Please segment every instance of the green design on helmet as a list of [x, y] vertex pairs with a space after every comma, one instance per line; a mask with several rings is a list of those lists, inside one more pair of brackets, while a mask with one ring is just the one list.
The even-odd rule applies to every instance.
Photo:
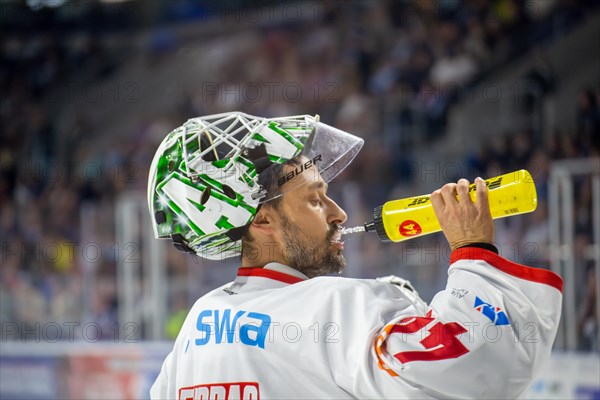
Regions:
[[331, 180], [351, 162], [362, 146], [364, 140], [320, 122], [317, 117], [306, 115], [275, 118], [261, 118], [238, 112], [231, 112], [191, 119], [168, 134], [160, 145], [151, 164], [148, 186], [148, 202], [155, 238], [170, 238], [179, 250], [186, 251], [214, 260], [222, 259], [239, 255], [241, 251], [241, 237], [246, 227], [252, 220], [261, 204], [274, 199], [294, 188], [294, 184], [283, 178], [275, 189], [262, 187], [259, 181], [278, 179], [284, 163], [299, 156], [318, 161], [315, 165], [325, 181]]

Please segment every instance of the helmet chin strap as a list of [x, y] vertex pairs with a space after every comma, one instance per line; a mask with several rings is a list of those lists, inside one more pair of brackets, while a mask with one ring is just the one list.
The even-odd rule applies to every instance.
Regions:
[[[172, 242], [175, 248], [179, 251], [187, 253], [196, 254], [195, 250], [190, 247], [189, 248], [189, 244], [181, 234], [177, 233], [171, 235]], [[244, 235], [249, 228], [250, 224], [247, 225], [230, 229], [225, 234], [230, 240], [234, 242], [240, 240]]]
[[[265, 145], [262, 142], [261, 144], [252, 148], [247, 147], [242, 150], [242, 155], [254, 165], [257, 174], [261, 173], [273, 165], [268, 156]], [[241, 240], [251, 224], [248, 224], [243, 226], [230, 229], [224, 234], [231, 240], [234, 241]], [[264, 192], [261, 187], [257, 193], [260, 194]]]
[[[257, 174], [261, 173], [270, 167], [274, 163], [269, 160], [269, 158], [266, 150], [266, 146], [262, 143], [255, 147], [251, 148], [247, 147], [242, 150], [242, 155], [249, 161], [254, 165]], [[250, 197], [255, 200], [262, 197], [266, 195], [266, 191], [259, 185], [258, 185], [257, 189], [253, 190]]]
[[254, 166], [258, 175], [261, 173], [273, 164], [269, 159], [267, 151], [263, 142], [261, 144], [253, 148], [246, 147], [242, 152], [242, 155], [251, 162]]
[[233, 241], [241, 240], [241, 239], [249, 228], [250, 224], [248, 224], [243, 226], [229, 229], [225, 234], [227, 237]]
[[188, 253], [195, 254], [194, 250], [188, 246], [188, 243], [180, 233], [175, 233], [177, 234], [171, 234], [171, 238], [173, 242], [174, 247], [179, 251]]

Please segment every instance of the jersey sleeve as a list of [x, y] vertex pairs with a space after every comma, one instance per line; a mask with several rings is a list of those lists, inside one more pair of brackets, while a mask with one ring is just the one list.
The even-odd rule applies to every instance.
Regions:
[[398, 382], [416, 388], [434, 398], [514, 398], [524, 391], [549, 356], [559, 323], [562, 299], [562, 281], [559, 276], [547, 270], [532, 268], [509, 261], [490, 251], [478, 248], [463, 248], [452, 252], [447, 287], [435, 296], [424, 315], [397, 315], [381, 329], [370, 343], [369, 361], [373, 380], [365, 386], [372, 387], [384, 386], [380, 393], [390, 393]]

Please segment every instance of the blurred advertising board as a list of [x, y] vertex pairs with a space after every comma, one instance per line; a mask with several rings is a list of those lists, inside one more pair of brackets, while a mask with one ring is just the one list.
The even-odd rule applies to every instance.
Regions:
[[108, 344], [98, 343], [94, 344], [84, 343], [31, 343], [8, 342], [0, 344], [0, 399], [30, 400], [53, 399], [139, 399], [148, 398], [149, 389], [159, 372], [162, 362], [172, 347], [172, 343]]
[[[147, 399], [149, 390], [159, 372], [164, 359], [173, 346], [171, 342], [142, 342], [133, 344], [113, 343], [24, 343], [16, 341], [0, 343], [0, 400], [85, 399]], [[522, 399], [565, 399], [600, 400], [600, 355], [593, 353], [562, 353], [556, 352], [543, 368], [528, 390], [523, 394]]]

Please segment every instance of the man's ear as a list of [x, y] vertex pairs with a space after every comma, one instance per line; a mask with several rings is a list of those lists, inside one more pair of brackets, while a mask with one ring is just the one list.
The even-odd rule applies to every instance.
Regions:
[[266, 206], [261, 206], [258, 211], [251, 223], [251, 228], [256, 232], [265, 235], [270, 235], [274, 234], [275, 230], [275, 214], [274, 210], [270, 207]]

